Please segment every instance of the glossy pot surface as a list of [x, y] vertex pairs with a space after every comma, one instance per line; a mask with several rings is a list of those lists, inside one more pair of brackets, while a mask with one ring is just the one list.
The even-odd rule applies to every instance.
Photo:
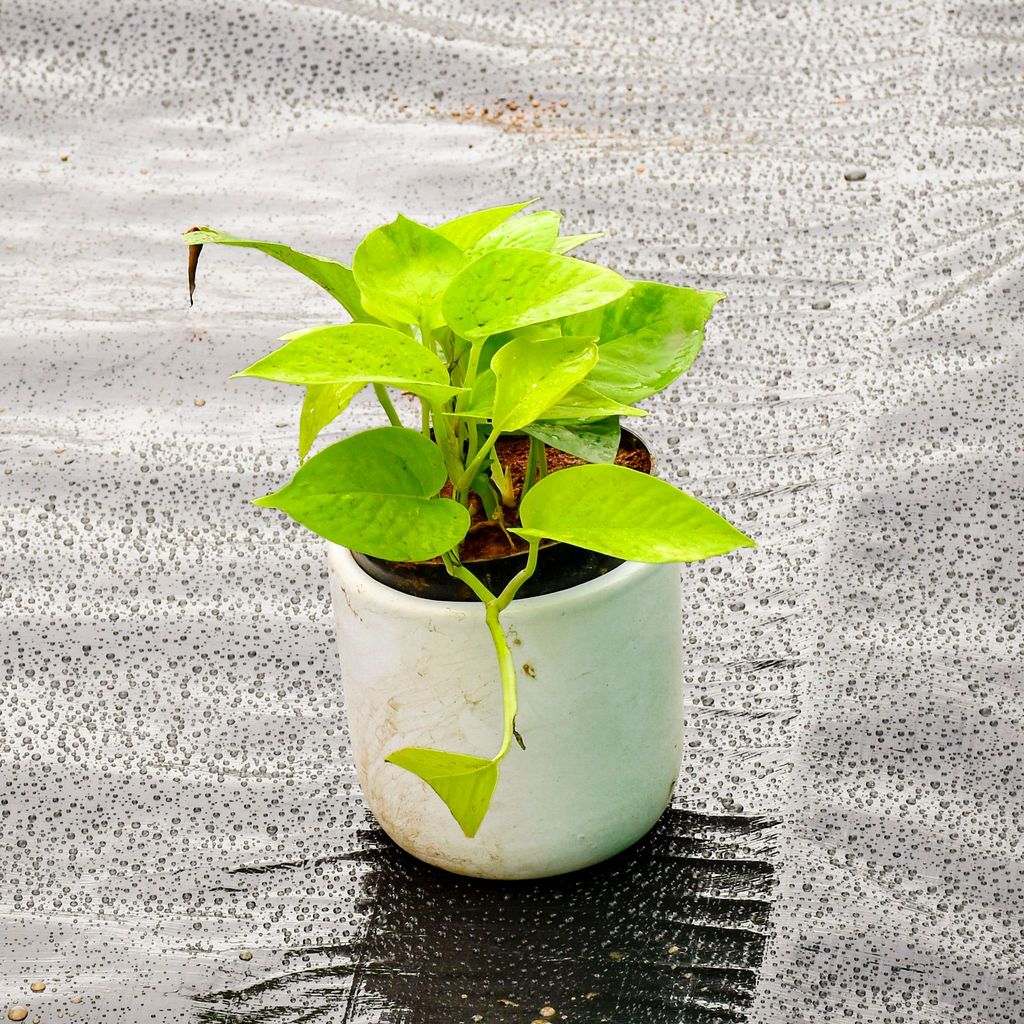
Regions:
[[424, 861], [460, 874], [499, 879], [534, 878], [571, 871], [599, 862], [628, 847], [648, 831], [670, 801], [682, 755], [681, 587], [678, 565], [626, 563], [593, 580], [559, 592], [515, 601], [501, 616], [518, 670], [520, 706], [517, 725], [527, 750], [514, 746], [502, 763], [490, 810], [474, 839], [467, 839], [438, 797], [417, 777], [384, 761], [386, 754], [411, 744], [491, 757], [499, 745], [502, 725], [501, 690], [495, 656], [480, 604], [428, 600], [397, 591], [368, 576], [345, 548], [328, 545], [330, 580], [352, 749], [365, 799], [383, 829], [405, 850]]

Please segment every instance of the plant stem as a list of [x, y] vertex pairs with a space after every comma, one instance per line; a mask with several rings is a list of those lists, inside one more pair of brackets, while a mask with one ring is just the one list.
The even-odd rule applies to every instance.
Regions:
[[[469, 360], [460, 386], [470, 390], [476, 377], [480, 357], [483, 346], [483, 342], [471, 344]], [[459, 395], [456, 406], [456, 411], [460, 411], [465, 408], [465, 403], [468, 399], [469, 390]]]
[[529, 551], [526, 565], [506, 586], [497, 599], [498, 610], [503, 611], [513, 600], [520, 589], [535, 572], [539, 553], [539, 540], [531, 539], [529, 543]]
[[507, 508], [515, 508], [516, 502], [514, 487], [511, 472], [506, 470], [501, 463], [497, 451], [493, 450], [491, 457], [491, 471], [492, 479], [497, 476], [496, 482], [500, 487], [502, 505]]
[[[436, 355], [436, 346], [433, 340], [432, 334], [421, 319], [415, 325], [418, 331], [420, 344]], [[421, 432], [428, 440], [431, 436], [430, 421], [430, 408], [426, 399], [421, 398]]]
[[453, 484], [453, 495], [456, 500], [462, 500], [460, 493], [455, 487], [455, 481], [460, 478], [464, 468], [458, 454], [456, 443], [448, 420], [444, 412], [443, 405], [438, 403], [431, 405], [435, 438], [444, 455], [448, 474]]
[[539, 463], [544, 457], [543, 443], [531, 436], [529, 443], [529, 450], [523, 484], [521, 490], [520, 501], [524, 498], [535, 481]]
[[442, 555], [442, 559], [449, 574], [465, 583], [485, 605], [497, 599], [493, 593], [469, 570], [464, 567], [454, 552], [447, 552]]
[[473, 457], [459, 481], [453, 481], [455, 488], [461, 491], [467, 489], [471, 484], [486, 457], [497, 442], [500, 432], [494, 429], [487, 439]]
[[448, 573], [467, 584], [485, 605], [485, 617], [497, 658], [502, 685], [503, 727], [502, 744], [492, 760], [498, 762], [506, 755], [514, 738], [522, 744], [515, 729], [515, 720], [518, 709], [517, 678], [515, 665], [508, 640], [500, 621], [500, 614], [512, 601], [522, 586], [533, 574], [536, 568], [540, 541], [531, 540], [526, 566], [515, 576], [497, 597], [468, 569], [459, 561], [455, 553], [447, 552], [442, 557]]
[[515, 719], [518, 709], [516, 670], [507, 639], [499, 619], [499, 609], [496, 601], [487, 603], [485, 616], [498, 659], [501, 678], [503, 705], [503, 733], [501, 747], [492, 760], [497, 761], [503, 758], [509, 750], [515, 731]]
[[385, 385], [378, 383], [374, 383], [373, 387], [380, 404], [385, 412], [390, 422], [394, 426], [403, 426], [395, 408], [387, 392]]

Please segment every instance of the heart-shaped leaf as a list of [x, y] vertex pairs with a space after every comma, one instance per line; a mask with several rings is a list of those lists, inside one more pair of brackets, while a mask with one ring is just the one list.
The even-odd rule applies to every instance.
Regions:
[[565, 236], [561, 236], [556, 239], [550, 250], [558, 254], [564, 254], [585, 244], [603, 237], [603, 232], [582, 234]]
[[320, 432], [348, 407], [352, 399], [364, 385], [360, 383], [339, 384], [332, 383], [307, 386], [300, 415], [299, 432], [299, 455], [300, 461], [304, 460]]
[[583, 459], [591, 463], [610, 463], [615, 461], [620, 444], [621, 432], [618, 416], [613, 416], [587, 423], [566, 423], [539, 421], [523, 427], [525, 433], [542, 441], [551, 447]]
[[233, 376], [238, 377], [253, 377], [293, 384], [353, 384], [380, 383], [409, 391], [433, 401], [444, 401], [463, 390], [450, 386], [447, 369], [435, 354], [408, 336], [382, 325], [349, 324], [315, 328], [289, 335], [285, 345]]
[[550, 252], [557, 239], [562, 215], [552, 211], [539, 211], [505, 221], [482, 237], [469, 252], [470, 258], [477, 258], [488, 252], [502, 248], [522, 248]]
[[433, 328], [441, 325], [440, 296], [465, 262], [465, 255], [459, 247], [439, 233], [400, 214], [394, 221], [371, 232], [358, 246], [353, 257], [353, 274], [366, 309], [376, 316], [384, 316], [403, 323], [418, 323]]
[[462, 269], [448, 286], [441, 303], [445, 321], [461, 336], [471, 339], [481, 339], [496, 333], [588, 310], [611, 302], [629, 290], [629, 282], [612, 271], [568, 257], [522, 249], [499, 249], [486, 254]]
[[535, 199], [526, 202], [496, 207], [474, 212], [452, 220], [432, 229], [463, 250], [469, 249], [497, 226], [537, 200]]
[[705, 325], [714, 307], [724, 296], [719, 292], [695, 290], [650, 282], [635, 282], [628, 293], [604, 307], [565, 318], [562, 322], [563, 332], [594, 334], [600, 339], [599, 362], [587, 381], [606, 395], [631, 404], [662, 390], [690, 367], [702, 347]]
[[424, 561], [458, 546], [468, 530], [470, 521], [467, 509], [453, 500], [435, 497], [448, 477], [442, 453], [434, 443], [416, 431], [400, 427], [382, 427], [360, 433], [329, 446], [308, 460], [282, 490], [258, 499], [255, 504], [281, 510], [325, 539], [371, 556], [398, 561]]
[[[256, 249], [293, 268], [320, 286], [335, 298], [347, 311], [355, 321], [376, 322], [363, 307], [358, 289], [351, 270], [337, 261], [300, 252], [280, 243], [239, 238], [204, 226], [185, 233], [184, 240], [190, 247], [214, 244]], [[190, 294], [194, 287], [194, 265], [190, 277]]]
[[525, 538], [548, 538], [631, 561], [646, 562], [689, 562], [727, 553], [739, 547], [754, 547], [755, 543], [702, 503], [662, 480], [618, 465], [589, 465], [568, 468], [550, 474], [532, 487], [520, 506], [521, 527], [512, 530]]
[[407, 747], [389, 754], [385, 760], [416, 775], [428, 784], [446, 805], [467, 838], [472, 838], [477, 832], [489, 806], [498, 777], [498, 761], [467, 755], [425, 748]]
[[546, 410], [544, 414], [545, 421], [570, 422], [589, 421], [614, 416], [630, 416], [641, 417], [646, 416], [646, 412], [629, 405], [623, 404], [601, 393], [584, 381], [573, 388], [555, 404]]
[[491, 417], [496, 431], [503, 432], [517, 430], [537, 419], [564, 396], [591, 371], [599, 358], [594, 338], [557, 337], [539, 340], [517, 338], [505, 345], [493, 356], [490, 369], [495, 378], [495, 389]]

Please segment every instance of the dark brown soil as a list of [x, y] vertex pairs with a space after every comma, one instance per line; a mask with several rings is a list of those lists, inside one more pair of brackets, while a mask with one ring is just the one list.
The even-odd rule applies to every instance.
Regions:
[[[461, 559], [466, 562], [502, 557], [526, 549], [527, 542], [513, 534], [506, 533], [498, 523], [486, 519], [481, 503], [476, 495], [472, 493], [470, 505], [471, 526], [460, 550]], [[524, 436], [508, 436], [500, 439], [496, 446], [501, 464], [511, 476], [517, 504], [524, 480], [529, 450], [529, 438]], [[630, 434], [625, 434], [616, 459], [616, 463], [648, 474], [652, 468], [652, 459], [645, 447]], [[586, 461], [547, 446], [548, 473], [574, 466], [585, 465]], [[505, 527], [519, 526], [518, 508], [503, 508]], [[441, 496], [450, 496], [450, 485], [446, 484]], [[440, 558], [431, 561], [440, 563]]]

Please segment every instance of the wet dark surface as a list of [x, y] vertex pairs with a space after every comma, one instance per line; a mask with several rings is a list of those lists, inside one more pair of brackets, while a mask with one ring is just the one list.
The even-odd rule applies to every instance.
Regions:
[[[482, 1019], [505, 1024], [548, 1016], [592, 1024], [632, 1019], [657, 1023], [741, 1021], [752, 1000], [767, 933], [773, 884], [774, 822], [748, 817], [699, 815], [670, 809], [647, 838], [630, 851], [601, 866], [557, 879], [517, 884], [489, 883], [449, 875], [412, 859], [375, 830], [363, 835], [357, 859], [361, 874], [356, 904], [363, 923], [357, 934], [342, 944], [304, 946], [287, 954], [286, 973], [269, 979], [197, 995], [201, 1021], [274, 1020], [301, 1001], [306, 1020], [335, 1019], [405, 1022]], [[267, 871], [304, 872], [321, 887], [348, 865], [349, 858], [326, 858], [314, 863], [282, 865]]]
[[[126, 4], [11, 0], [0, 10], [0, 212], [0, 541], [0, 704], [0, 1009], [21, 1004], [42, 1021], [317, 1020], [367, 1024], [540, 1020], [545, 1005], [571, 1020], [744, 1019], [756, 1024], [1016, 1024], [1024, 1018], [1022, 507], [1024, 24], [1013, 2], [510, 4], [361, 0]], [[506, 896], [416, 867], [381, 842], [362, 808], [350, 763], [320, 543], [247, 499], [279, 486], [294, 466], [298, 396], [287, 387], [226, 381], [290, 329], [331, 320], [335, 307], [312, 286], [256, 253], [207, 250], [195, 308], [188, 309], [181, 230], [198, 222], [347, 259], [359, 236], [400, 209], [431, 224], [471, 208], [536, 195], [567, 214], [569, 231], [608, 231], [589, 251], [629, 275], [727, 291], [696, 366], [642, 424], [661, 471], [758, 538], [759, 549], [684, 569], [686, 751], [672, 816], [630, 863]], [[344, 429], [378, 422], [370, 402], [356, 402]]]

